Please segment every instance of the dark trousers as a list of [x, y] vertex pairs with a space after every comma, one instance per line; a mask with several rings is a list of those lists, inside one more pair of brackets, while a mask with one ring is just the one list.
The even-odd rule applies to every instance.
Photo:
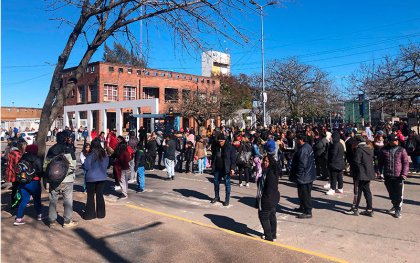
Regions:
[[186, 161], [185, 172], [188, 173], [191, 171], [192, 171], [192, 160], [187, 159]]
[[322, 177], [324, 179], [328, 179], [329, 177], [329, 171], [327, 165], [327, 159], [324, 157], [318, 157], [314, 160], [316, 161], [316, 165], [317, 175], [318, 177]]
[[273, 207], [272, 209], [259, 211], [258, 212], [259, 219], [263, 228], [265, 237], [266, 240], [273, 241], [273, 239], [276, 239], [277, 222], [276, 215], [276, 207]]
[[113, 169], [113, 173], [115, 182], [115, 186], [120, 186], [121, 174], [121, 167], [119, 163], [118, 162], [114, 162]]
[[389, 196], [393, 205], [393, 207], [397, 209], [401, 209], [403, 201], [404, 181], [400, 178], [395, 178], [389, 179], [391, 178], [386, 178], [385, 181], [385, 185], [389, 194]]
[[372, 205], [372, 196], [370, 188], [370, 181], [359, 180], [358, 183], [358, 187], [357, 200], [354, 208], [358, 210], [361, 199], [362, 193], [364, 194], [366, 201], [366, 205], [367, 203], [366, 209], [370, 211], [373, 210]]
[[303, 184], [297, 183], [298, 195], [300, 204], [300, 208], [303, 208], [305, 214], [312, 214], [312, 207], [313, 209], [311, 195], [312, 185], [312, 181], [311, 183], [305, 184]]
[[338, 182], [338, 189], [343, 189], [343, 171], [341, 170], [330, 169], [330, 173], [331, 189], [336, 190], [337, 188], [337, 180]]
[[[87, 200], [85, 210], [83, 217], [86, 221], [87, 220], [98, 218], [104, 218], [106, 214], [104, 197], [103, 194], [105, 183], [105, 181], [100, 181], [96, 182], [87, 182]], [[96, 210], [95, 207], [95, 196], [96, 198]]]
[[220, 198], [219, 190], [220, 186], [220, 183], [223, 177], [224, 177], [225, 184], [226, 190], [226, 196], [225, 201], [227, 201], [227, 203], [230, 199], [231, 185], [230, 174], [223, 171], [219, 171], [217, 169], [214, 173], [214, 186], [215, 198]]
[[239, 184], [241, 184], [243, 180], [243, 176], [244, 178], [246, 183], [249, 183], [250, 172], [250, 168], [248, 166], [244, 165], [238, 165], [239, 180]]
[[151, 165], [151, 169], [154, 169], [156, 163], [156, 159], [157, 155], [151, 155], [150, 158]]
[[353, 188], [354, 196], [353, 201], [352, 208], [355, 208], [357, 201], [358, 194], [359, 190], [359, 185], [358, 187], [359, 182], [358, 178], [353, 177]]
[[158, 150], [158, 168], [160, 169], [162, 168], [162, 164], [161, 166], [162, 162], [163, 152], [162, 150]]

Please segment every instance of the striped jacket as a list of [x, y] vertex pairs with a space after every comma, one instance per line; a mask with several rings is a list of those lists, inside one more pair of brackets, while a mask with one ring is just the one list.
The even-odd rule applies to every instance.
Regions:
[[22, 153], [16, 148], [13, 149], [8, 153], [7, 158], [8, 164], [7, 162], [6, 173], [6, 181], [9, 182], [15, 182], [16, 180], [16, 167], [18, 163], [22, 156]]

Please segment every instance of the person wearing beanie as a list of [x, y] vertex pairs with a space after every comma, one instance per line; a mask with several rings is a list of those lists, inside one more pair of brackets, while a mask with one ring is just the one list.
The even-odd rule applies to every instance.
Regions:
[[394, 218], [401, 218], [401, 212], [403, 200], [404, 181], [407, 177], [409, 169], [409, 160], [408, 155], [406, 151], [403, 147], [399, 146], [399, 140], [398, 136], [394, 134], [390, 134], [388, 138], [388, 145], [382, 148], [381, 153], [380, 151], [378, 162], [379, 170], [383, 170], [383, 174], [385, 179], [385, 185], [389, 194], [393, 207], [387, 212], [391, 213], [394, 212]]

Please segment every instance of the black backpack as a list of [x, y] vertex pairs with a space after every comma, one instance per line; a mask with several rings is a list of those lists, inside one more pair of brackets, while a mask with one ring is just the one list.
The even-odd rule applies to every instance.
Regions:
[[70, 164], [66, 157], [64, 153], [58, 155], [53, 157], [49, 163], [46, 170], [46, 177], [48, 181], [48, 182], [53, 183], [60, 184], [65, 178], [67, 176]]
[[24, 159], [22, 159], [17, 163], [16, 170], [16, 180], [21, 183], [24, 184], [28, 183], [32, 181], [36, 174], [36, 171], [32, 162], [29, 161]]

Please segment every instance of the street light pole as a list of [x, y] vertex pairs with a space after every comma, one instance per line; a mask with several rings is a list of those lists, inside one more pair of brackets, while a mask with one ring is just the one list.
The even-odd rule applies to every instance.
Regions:
[[267, 6], [273, 5], [277, 3], [276, 1], [272, 1], [264, 5], [261, 5], [252, 0], [249, 2], [254, 5], [258, 8], [260, 12], [261, 30], [261, 46], [262, 66], [262, 94], [263, 114], [263, 126], [266, 126], [266, 104], [267, 96], [265, 92], [265, 70], [264, 49], [264, 31], [263, 12], [263, 8]]

